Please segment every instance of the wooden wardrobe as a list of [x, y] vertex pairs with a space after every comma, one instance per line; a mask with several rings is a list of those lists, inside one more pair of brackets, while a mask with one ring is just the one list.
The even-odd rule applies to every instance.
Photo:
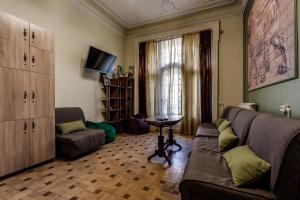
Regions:
[[55, 150], [54, 93], [54, 34], [50, 31], [38, 26], [4, 13], [0, 13], [0, 177], [39, 163], [55, 158]]

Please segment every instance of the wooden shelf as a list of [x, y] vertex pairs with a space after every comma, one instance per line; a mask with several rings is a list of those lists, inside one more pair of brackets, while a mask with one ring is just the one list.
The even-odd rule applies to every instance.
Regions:
[[124, 124], [123, 122], [129, 118], [133, 113], [133, 92], [132, 88], [134, 81], [134, 79], [130, 77], [120, 77], [116, 79], [110, 79], [110, 84], [106, 85], [102, 89], [106, 96], [101, 99], [106, 108], [100, 111], [105, 119], [107, 124], [108, 123], [115, 127], [118, 133], [122, 132]]

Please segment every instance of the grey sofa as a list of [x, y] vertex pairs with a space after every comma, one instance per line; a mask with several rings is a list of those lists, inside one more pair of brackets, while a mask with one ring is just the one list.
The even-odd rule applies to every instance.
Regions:
[[[71, 134], [62, 135], [56, 130], [56, 150], [57, 156], [66, 156], [69, 158], [73, 158], [85, 153], [92, 151], [97, 149], [105, 143], [105, 134], [103, 130], [87, 129], [88, 130], [69, 133]], [[85, 125], [86, 122], [85, 117], [81, 108], [75, 107], [70, 107], [66, 108], [55, 108], [55, 122], [56, 124], [69, 122], [78, 120], [82, 120]]]
[[240, 188], [236, 188], [233, 184], [230, 171], [226, 163], [218, 149], [218, 137], [217, 129], [211, 124], [201, 124], [194, 140], [191, 154], [179, 186], [182, 200], [214, 200], [218, 199], [227, 200], [261, 200], [271, 199], [286, 200], [300, 200], [300, 121], [284, 118], [270, 114], [264, 113], [260, 113], [235, 107], [227, 107], [221, 116], [231, 121], [231, 125], [239, 139], [238, 145], [249, 145], [252, 150], [262, 158], [271, 164], [272, 168], [270, 174], [265, 177], [260, 181], [248, 187]]

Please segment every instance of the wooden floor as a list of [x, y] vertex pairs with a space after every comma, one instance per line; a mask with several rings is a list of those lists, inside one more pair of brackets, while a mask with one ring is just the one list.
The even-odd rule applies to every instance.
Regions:
[[[60, 199], [66, 200], [67, 199], [73, 200], [82, 199], [91, 200], [95, 199], [108, 200], [119, 200], [123, 199], [142, 200], [175, 200], [180, 199], [178, 189], [178, 185], [184, 169], [191, 146], [191, 138], [176, 135], [177, 142], [183, 146], [183, 150], [171, 153], [172, 166], [167, 168], [167, 163], [162, 159], [156, 157], [149, 163], [146, 158], [153, 152], [157, 144], [157, 134], [152, 133], [146, 135], [136, 136], [120, 135], [114, 143], [106, 145], [98, 151], [71, 162], [57, 160], [53, 162], [4, 180], [0, 181], [0, 199], [22, 199], [27, 200], [38, 199], [49, 199], [53, 200]], [[169, 147], [172, 149], [176, 150], [176, 147]]]

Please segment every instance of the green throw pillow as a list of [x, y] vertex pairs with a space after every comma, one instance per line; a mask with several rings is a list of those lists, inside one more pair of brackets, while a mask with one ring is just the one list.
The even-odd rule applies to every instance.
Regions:
[[223, 118], [219, 118], [215, 120], [213, 124], [218, 128], [219, 126], [224, 120]]
[[82, 121], [83, 120], [79, 120], [77, 121], [70, 122], [58, 124], [57, 123], [56, 127], [60, 132], [62, 135], [73, 132], [77, 131], [86, 130], [86, 128]]
[[218, 130], [220, 134], [223, 130], [224, 130], [231, 125], [231, 122], [225, 119], [224, 119], [218, 127]]
[[257, 181], [263, 177], [270, 169], [271, 171], [271, 165], [262, 159], [255, 153], [252, 151], [248, 145], [244, 145], [246, 146], [240, 146], [232, 149], [224, 154], [223, 155], [224, 159], [226, 160], [227, 164], [231, 171], [232, 176], [234, 185], [238, 187], [249, 185]]
[[231, 127], [229, 127], [227, 128], [221, 132], [218, 138], [219, 143], [219, 147], [220, 151], [226, 151], [236, 146], [238, 139], [238, 138], [234, 133]]

